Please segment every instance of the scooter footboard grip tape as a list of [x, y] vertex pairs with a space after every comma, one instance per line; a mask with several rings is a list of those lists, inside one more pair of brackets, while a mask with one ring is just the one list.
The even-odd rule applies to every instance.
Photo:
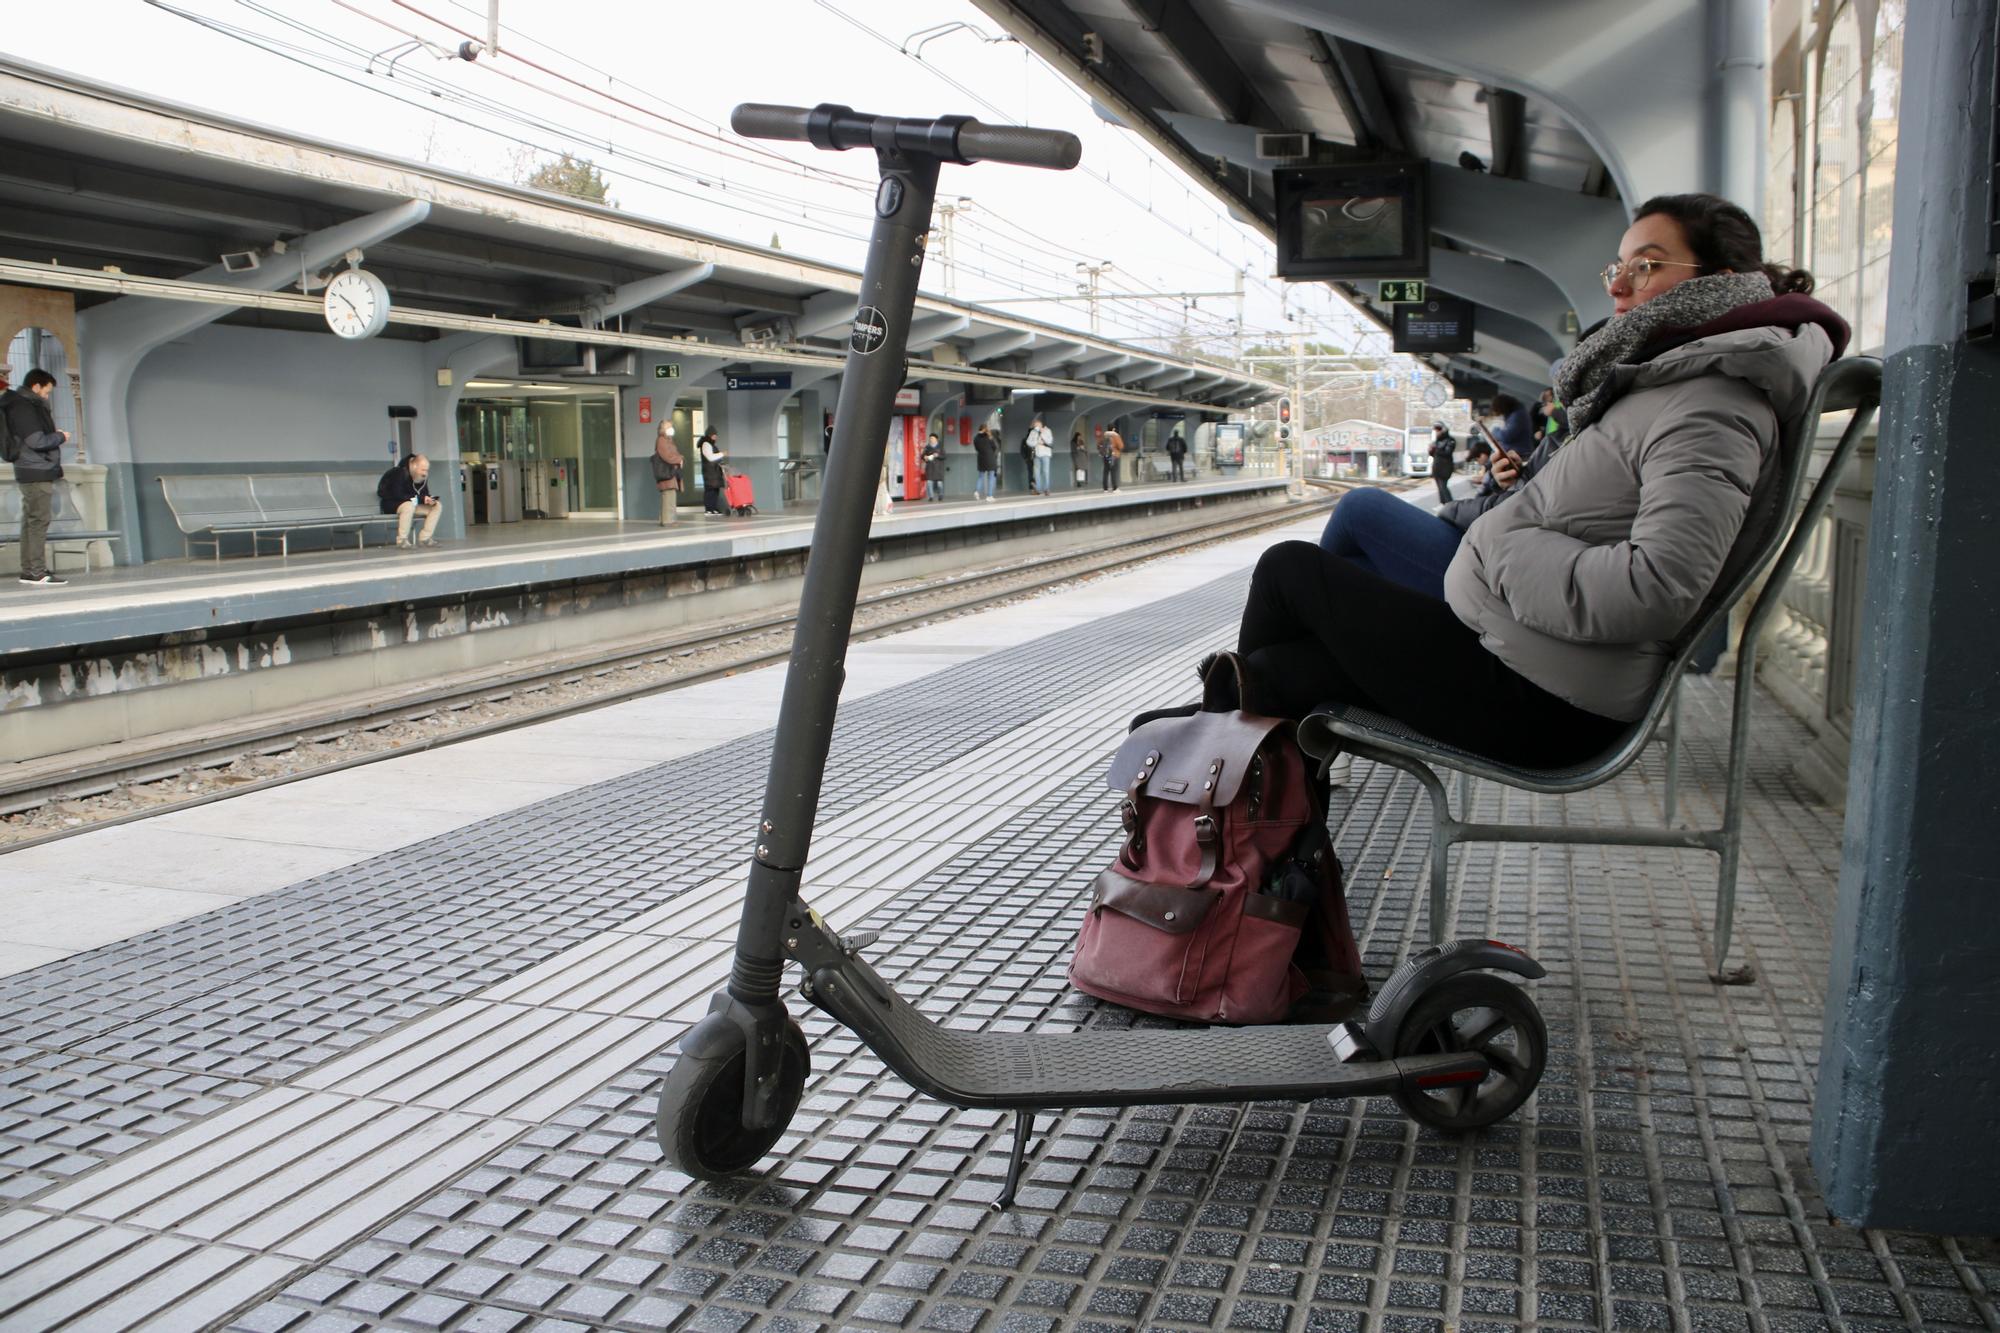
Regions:
[[807, 121], [811, 111], [805, 108], [776, 105], [747, 103], [738, 105], [731, 113], [730, 126], [740, 136], [755, 138], [804, 141], [808, 140]]
[[956, 145], [961, 156], [970, 161], [995, 161], [1060, 170], [1072, 169], [1080, 163], [1082, 147], [1078, 137], [1070, 132], [1016, 126], [990, 125], [973, 121], [960, 126]]

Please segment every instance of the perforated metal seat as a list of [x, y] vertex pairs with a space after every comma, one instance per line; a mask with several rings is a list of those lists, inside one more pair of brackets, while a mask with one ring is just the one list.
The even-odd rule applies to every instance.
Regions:
[[[375, 480], [363, 474], [302, 473], [223, 476], [163, 476], [158, 478], [189, 555], [197, 542], [209, 543], [217, 560], [224, 535], [249, 535], [254, 553], [266, 538], [277, 540], [281, 554], [289, 554], [289, 534], [303, 530], [353, 531], [359, 548], [365, 546], [365, 531], [370, 524], [395, 522], [393, 516], [381, 515], [375, 496]], [[359, 495], [366, 488], [365, 507]]]
[[[1834, 362], [1819, 375], [1804, 410], [1780, 432], [1781, 483], [1764, 509], [1745, 517], [1759, 535], [1742, 567], [1728, 571], [1680, 638], [1644, 715], [1602, 754], [1570, 768], [1547, 770], [1512, 765], [1438, 741], [1392, 718], [1347, 705], [1326, 704], [1300, 724], [1300, 744], [1325, 767], [1344, 752], [1409, 771], [1425, 787], [1433, 806], [1429, 893], [1431, 938], [1442, 942], [1449, 922], [1448, 854], [1458, 842], [1560, 843], [1691, 848], [1716, 852], [1720, 859], [1714, 935], [1714, 975], [1717, 980], [1748, 980], [1748, 967], [1730, 973], [1725, 966], [1732, 934], [1757, 642], [1880, 402], [1881, 362], [1860, 356]], [[1722, 826], [1715, 829], [1676, 829], [1679, 682], [1700, 647], [1769, 569], [1769, 576], [1752, 606], [1740, 636]], [[1467, 808], [1473, 776], [1530, 791], [1558, 794], [1587, 790], [1617, 777], [1636, 760], [1665, 723], [1668, 748], [1665, 828], [1474, 823], [1455, 818], [1438, 768], [1462, 774], [1460, 804]], [[1812, 442], [1821, 416], [1842, 410], [1853, 413], [1812, 492], [1800, 506], [1813, 456]]]

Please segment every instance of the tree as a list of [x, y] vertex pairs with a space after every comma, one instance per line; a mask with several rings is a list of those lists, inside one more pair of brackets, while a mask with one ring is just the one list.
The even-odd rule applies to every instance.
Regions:
[[577, 158], [566, 152], [559, 159], [542, 162], [527, 173], [523, 183], [533, 188], [574, 197], [590, 202], [613, 206], [608, 194], [608, 182], [595, 165], [587, 159]]

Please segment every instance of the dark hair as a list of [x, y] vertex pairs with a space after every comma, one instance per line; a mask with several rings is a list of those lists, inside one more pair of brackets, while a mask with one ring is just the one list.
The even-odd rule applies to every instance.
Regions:
[[24, 390], [32, 392], [44, 385], [56, 385], [56, 379], [49, 371], [39, 368], [35, 368], [28, 371], [23, 380], [22, 386]]
[[1721, 197], [1705, 192], [1655, 196], [1640, 206], [1633, 221], [1656, 215], [1667, 216], [1679, 223], [1705, 275], [1727, 270], [1743, 273], [1764, 272], [1776, 293], [1811, 294], [1816, 283], [1810, 272], [1765, 262], [1758, 226], [1743, 209]]
[[1509, 417], [1522, 406], [1517, 399], [1510, 395], [1503, 393], [1494, 394], [1489, 405], [1492, 413], [1504, 417]]

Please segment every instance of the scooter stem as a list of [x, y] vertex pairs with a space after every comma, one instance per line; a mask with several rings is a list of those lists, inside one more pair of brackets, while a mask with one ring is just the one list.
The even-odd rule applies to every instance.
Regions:
[[879, 148], [880, 177], [873, 226], [846, 363], [782, 698], [729, 991], [747, 1005], [769, 1004], [777, 998], [782, 973], [784, 916], [795, 899], [809, 848], [844, 675], [844, 660], [858, 592], [895, 392], [903, 383], [908, 336], [922, 265], [940, 161], [933, 153]]

